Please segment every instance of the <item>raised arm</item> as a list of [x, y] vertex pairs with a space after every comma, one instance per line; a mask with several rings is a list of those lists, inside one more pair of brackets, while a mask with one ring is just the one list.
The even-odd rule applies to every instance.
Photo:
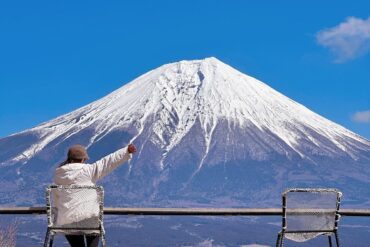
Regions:
[[130, 144], [130, 145], [124, 148], [118, 150], [106, 156], [101, 159], [90, 165], [85, 166], [84, 168], [89, 175], [92, 181], [95, 183], [96, 181], [101, 179], [107, 175], [120, 165], [132, 158], [132, 153], [136, 153], [136, 147], [132, 144]]

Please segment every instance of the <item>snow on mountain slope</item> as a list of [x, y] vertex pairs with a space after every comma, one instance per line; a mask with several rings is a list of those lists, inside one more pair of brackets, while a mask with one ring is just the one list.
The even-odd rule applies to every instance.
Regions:
[[[358, 159], [358, 150], [367, 149], [370, 145], [369, 141], [320, 116], [276, 91], [265, 84], [249, 76], [243, 74], [214, 58], [208, 58], [203, 60], [185, 61], [165, 65], [147, 73], [105, 97], [75, 111], [40, 125], [25, 132], [35, 132], [40, 140], [10, 159], [1, 164], [9, 164], [19, 162], [26, 162], [59, 136], [67, 133], [60, 142], [90, 126], [94, 126], [94, 133], [91, 137], [88, 146], [99, 140], [112, 130], [118, 128], [129, 128], [133, 123], [138, 130], [136, 137], [140, 135], [143, 127], [149, 116], [156, 115], [153, 125], [155, 136], [154, 142], [165, 151], [164, 155], [180, 142], [199, 117], [206, 144], [206, 151], [203, 158], [207, 155], [215, 128], [220, 120], [226, 120], [242, 128], [257, 128], [264, 132], [268, 131], [279, 138], [291, 149], [304, 158], [306, 155], [300, 147], [300, 141], [303, 139], [312, 143], [326, 155], [336, 155], [338, 149], [348, 154], [354, 159]], [[323, 137], [333, 145], [329, 148], [322, 141]], [[311, 131], [319, 135], [312, 136]], [[281, 153], [285, 150], [275, 150]]]

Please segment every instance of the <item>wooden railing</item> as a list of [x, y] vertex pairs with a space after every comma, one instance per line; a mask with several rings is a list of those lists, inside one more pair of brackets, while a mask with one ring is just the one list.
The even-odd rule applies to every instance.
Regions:
[[[105, 207], [104, 210], [104, 214], [109, 215], [162, 215], [195, 216], [273, 216], [277, 216], [282, 214], [282, 208], [137, 208]], [[46, 207], [0, 207], [0, 214], [46, 214]], [[339, 211], [342, 216], [357, 216], [370, 217], [370, 209], [342, 209]]]

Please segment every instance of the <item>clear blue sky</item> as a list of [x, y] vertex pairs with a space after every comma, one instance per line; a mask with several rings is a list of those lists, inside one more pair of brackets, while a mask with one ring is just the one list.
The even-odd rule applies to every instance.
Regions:
[[[370, 15], [370, 1], [323, 1], [307, 0], [297, 1], [233, 0], [133, 1], [1, 1], [0, 11], [0, 138], [34, 126], [82, 106], [102, 97], [142, 74], [163, 64], [185, 59], [197, 59], [214, 56], [247, 74], [256, 77], [287, 96], [303, 104], [312, 110], [370, 139], [370, 124], [366, 115], [370, 108], [370, 41], [366, 35], [367, 21]], [[346, 34], [350, 28], [356, 29], [359, 22], [363, 27], [356, 35]], [[356, 112], [362, 116], [356, 122], [354, 116]]]

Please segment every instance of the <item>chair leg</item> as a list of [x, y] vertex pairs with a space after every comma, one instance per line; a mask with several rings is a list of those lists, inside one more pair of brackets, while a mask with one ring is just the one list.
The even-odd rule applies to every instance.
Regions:
[[44, 243], [44, 247], [49, 247], [50, 245], [49, 240], [50, 242], [50, 229], [48, 228], [46, 232]]
[[50, 237], [50, 242], [49, 247], [52, 247], [53, 246], [54, 234], [52, 233]]
[[100, 235], [101, 235], [101, 239], [102, 247], [106, 247], [106, 242], [104, 229], [102, 229]]
[[329, 235], [328, 238], [329, 242], [329, 246], [332, 247], [332, 242], [331, 235]]
[[282, 247], [284, 246], [284, 233], [281, 234], [280, 247]]
[[338, 247], [340, 246], [339, 238], [338, 233], [339, 232], [335, 231], [336, 245]]
[[279, 232], [278, 235], [276, 243], [276, 247], [283, 247], [283, 240], [284, 236], [283, 232]]
[[281, 235], [279, 232], [277, 238], [276, 243], [276, 247], [280, 247], [280, 241]]
[[45, 239], [44, 243], [44, 247], [52, 247], [53, 245], [54, 238], [54, 234], [51, 232], [49, 228], [46, 231]]
[[106, 242], [105, 237], [106, 236], [102, 235], [102, 240], [101, 238], [102, 243], [102, 247], [106, 247]]
[[284, 247], [284, 233], [281, 234], [280, 246], [283, 247]]

